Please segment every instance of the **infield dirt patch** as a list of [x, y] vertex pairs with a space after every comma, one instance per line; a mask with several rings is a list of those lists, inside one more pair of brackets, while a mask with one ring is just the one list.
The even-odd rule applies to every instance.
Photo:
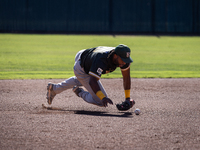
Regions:
[[[132, 85], [131, 96], [136, 102], [135, 106], [127, 112], [121, 112], [116, 109], [115, 105], [110, 105], [106, 108], [99, 107], [87, 103], [73, 93], [72, 90], [68, 90], [56, 96], [52, 104], [53, 109], [43, 109], [42, 104], [46, 105], [46, 87], [49, 81], [57, 83], [64, 80], [60, 79], [55, 80], [0, 80], [0, 150], [14, 149], [17, 150], [30, 149], [60, 149], [92, 150], [96, 149], [100, 150], [104, 149], [111, 150], [120, 150], [124, 149], [128, 150], [149, 149], [157, 150], [164, 149], [177, 150], [181, 149], [196, 150], [200, 150], [200, 79], [132, 79]], [[122, 83], [122, 79], [101, 79], [102, 82], [109, 96], [115, 104], [124, 101], [124, 93]], [[133, 111], [137, 108], [140, 108], [141, 114], [136, 116]]]

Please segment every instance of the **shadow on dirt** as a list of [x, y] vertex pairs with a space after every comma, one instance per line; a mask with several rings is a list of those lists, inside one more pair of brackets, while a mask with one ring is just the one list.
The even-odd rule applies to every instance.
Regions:
[[89, 111], [81, 110], [77, 110], [73, 112], [76, 114], [86, 115], [97, 116], [112, 117], [123, 117], [128, 118], [126, 117], [131, 118], [132, 118], [132, 113], [128, 112], [123, 113], [119, 112], [121, 114], [111, 114], [106, 112], [96, 111]]
[[[130, 112], [115, 112], [112, 114], [108, 112], [102, 111], [95, 111], [79, 110], [71, 110], [55, 107], [51, 107], [45, 106], [43, 103], [42, 105], [43, 109], [50, 110], [52, 114], [53, 111], [60, 112], [66, 112], [82, 115], [96, 116], [109, 117], [121, 117], [128, 118], [132, 118], [132, 113]], [[45, 113], [47, 113], [46, 111]]]

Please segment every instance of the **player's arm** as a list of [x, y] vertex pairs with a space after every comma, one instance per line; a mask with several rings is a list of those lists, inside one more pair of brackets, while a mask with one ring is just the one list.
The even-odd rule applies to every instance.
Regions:
[[123, 78], [123, 84], [124, 88], [125, 96], [126, 99], [130, 99], [130, 94], [131, 84], [130, 69], [130, 64], [129, 67], [125, 69], [121, 69], [122, 74]]
[[89, 83], [94, 93], [98, 93], [96, 92], [100, 91], [100, 88], [97, 81], [99, 80], [99, 79], [91, 75], [90, 74], [90, 78]]
[[123, 111], [130, 110], [128, 109], [132, 108], [135, 103], [136, 102], [132, 99], [130, 97], [131, 81], [130, 72], [130, 64], [127, 68], [126, 66], [125, 69], [121, 68], [121, 70], [123, 78], [123, 83], [125, 94], [125, 101], [120, 104], [117, 104], [116, 106], [118, 110]]
[[103, 106], [105, 106], [106, 108], [107, 104], [108, 103], [113, 104], [112, 100], [106, 97], [101, 90], [97, 81], [99, 80], [99, 79], [91, 75], [90, 74], [90, 79], [89, 84], [91, 87], [93, 91], [102, 101]]

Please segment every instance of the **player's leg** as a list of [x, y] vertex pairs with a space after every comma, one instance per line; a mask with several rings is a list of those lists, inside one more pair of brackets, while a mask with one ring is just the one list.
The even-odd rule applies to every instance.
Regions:
[[[52, 83], [48, 83], [47, 88], [47, 101], [50, 105], [51, 104], [53, 100], [56, 95], [57, 94], [61, 93], [61, 92], [70, 88], [73, 88], [75, 86], [81, 86], [81, 84], [77, 79], [75, 76], [73, 77], [72, 77], [60, 83], [56, 84]], [[82, 51], [79, 51], [75, 57], [75, 64], [80, 58], [81, 53], [85, 50], [80, 50]]]
[[[61, 82], [62, 83], [54, 84], [53, 89], [56, 94], [58, 94], [65, 90], [72, 88], [75, 86], [79, 86], [83, 85], [76, 79], [78, 78], [74, 76], [66, 80]], [[81, 55], [84, 50], [82, 50], [78, 52], [75, 57], [75, 65], [79, 60]]]
[[70, 77], [70, 78], [65, 80], [60, 83], [56, 84], [54, 84], [53, 89], [53, 91], [57, 94], [58, 94], [68, 89], [71, 89], [75, 86], [82, 86], [82, 85], [77, 79], [77, 77], [73, 76], [74, 77]]
[[81, 86], [82, 84], [78, 81], [76, 77], [74, 77], [76, 76], [72, 77], [63, 81], [62, 82], [57, 84], [53, 83], [48, 83], [47, 88], [47, 101], [50, 105], [51, 104], [53, 100], [56, 95], [57, 94], [58, 94], [66, 90], [74, 87], [75, 86]]

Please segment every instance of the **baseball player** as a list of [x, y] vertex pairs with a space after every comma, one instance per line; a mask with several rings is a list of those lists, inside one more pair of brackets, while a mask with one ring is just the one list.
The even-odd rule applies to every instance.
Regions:
[[[108, 96], [105, 90], [100, 81], [101, 75], [107, 73], [112, 72], [118, 67], [120, 67], [123, 78], [123, 82], [125, 97], [125, 101], [120, 104], [117, 104], [116, 106], [118, 110], [125, 111], [131, 108], [135, 103], [130, 97], [131, 80], [130, 75], [130, 66], [133, 61], [130, 56], [130, 52], [131, 52], [130, 48], [125, 45], [121, 44], [116, 47], [111, 47], [101, 46], [93, 48], [82, 50], [77, 53], [75, 57], [74, 72], [75, 76], [72, 77], [58, 84], [48, 83], [47, 88], [47, 100], [48, 104], [51, 104], [55, 96], [60, 93], [68, 89], [72, 89], [75, 94], [80, 97], [85, 101], [91, 104], [94, 104], [98, 106], [102, 106], [107, 107], [108, 103], [113, 104], [112, 100]], [[84, 86], [88, 91], [83, 90], [80, 86]]]

